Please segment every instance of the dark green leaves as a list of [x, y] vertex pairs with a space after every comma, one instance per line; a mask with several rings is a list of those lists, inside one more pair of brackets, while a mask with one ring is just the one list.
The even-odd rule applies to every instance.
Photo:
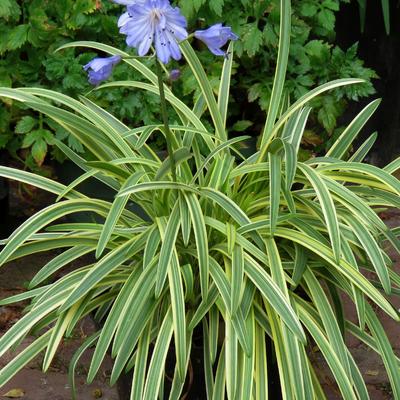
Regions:
[[39, 129], [30, 132], [25, 136], [21, 147], [26, 148], [31, 147], [32, 156], [38, 165], [42, 165], [47, 152], [48, 145], [53, 143], [53, 137], [52, 133], [48, 130], [43, 129]]
[[14, 50], [20, 48], [27, 40], [28, 35], [29, 25], [25, 24], [24, 25], [20, 25], [14, 28], [9, 32], [7, 45], [10, 50]]
[[20, 134], [24, 134], [29, 132], [34, 128], [37, 123], [36, 119], [30, 116], [24, 116], [17, 124], [15, 128], [15, 132]]

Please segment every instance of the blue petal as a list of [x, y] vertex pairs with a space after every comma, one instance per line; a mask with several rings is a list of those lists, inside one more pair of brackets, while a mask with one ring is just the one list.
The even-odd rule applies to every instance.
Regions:
[[129, 12], [126, 12], [120, 16], [118, 20], [118, 27], [120, 28], [126, 24], [130, 19], [130, 15]]

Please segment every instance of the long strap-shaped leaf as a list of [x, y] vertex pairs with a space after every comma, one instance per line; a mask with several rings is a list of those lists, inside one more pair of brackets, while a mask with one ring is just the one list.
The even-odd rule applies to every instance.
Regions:
[[138, 193], [144, 191], [150, 191], [164, 189], [175, 189], [185, 191], [193, 192], [199, 194], [198, 190], [194, 187], [183, 183], [178, 182], [162, 181], [160, 182], [155, 181], [151, 182], [147, 182], [128, 186], [123, 190], [121, 190], [118, 196], [123, 196], [127, 194], [131, 194]]
[[269, 175], [269, 179], [270, 183], [269, 187], [270, 207], [270, 235], [274, 235], [275, 230], [278, 219], [280, 203], [281, 185], [281, 178], [282, 156], [278, 153], [269, 152], [268, 157], [270, 166]]
[[[344, 171], [343, 174], [350, 173], [350, 178], [353, 172], [356, 177], [358, 172], [359, 173], [367, 175], [375, 180], [379, 181], [384, 189], [395, 193], [400, 197], [400, 181], [385, 170], [372, 165], [355, 162], [338, 162], [330, 164], [324, 165], [317, 167], [318, 171], [333, 171], [337, 170]], [[368, 186], [368, 180], [366, 180], [366, 186]]]
[[[87, 161], [75, 152], [69, 147], [67, 145], [56, 139], [54, 139], [54, 145], [58, 147], [67, 157], [71, 161], [84, 171], [91, 172], [91, 168], [87, 166]], [[113, 178], [98, 172], [93, 175], [93, 177], [101, 182], [105, 185], [108, 186], [114, 190], [118, 191], [120, 187], [120, 183]], [[81, 179], [79, 176], [76, 181], [72, 182], [69, 186], [73, 185], [75, 183]], [[66, 195], [68, 187], [62, 194], [63, 197], [68, 197], [64, 195]], [[58, 196], [61, 198], [61, 195]]]
[[199, 268], [202, 297], [207, 298], [209, 274], [209, 256], [207, 232], [203, 213], [199, 202], [197, 198], [194, 194], [187, 194], [185, 198], [191, 219], [195, 237]]
[[[311, 100], [316, 97], [325, 92], [341, 86], [342, 86], [366, 82], [362, 79], [345, 78], [332, 81], [322, 85], [312, 90], [295, 102], [279, 119], [275, 124], [271, 132], [268, 136], [272, 139], [276, 135], [285, 123], [297, 110], [301, 108]], [[258, 157], [258, 162], [262, 162], [265, 156], [269, 142], [265, 142], [267, 143], [260, 150]]]
[[[236, 233], [236, 242], [246, 250], [250, 254], [259, 260], [263, 264], [267, 264], [267, 257], [265, 253], [252, 243], [241, 235], [242, 234]], [[226, 228], [226, 224], [222, 223], [222, 222], [215, 219], [209, 217], [205, 217], [205, 223], [214, 229], [218, 231], [224, 235], [227, 235]], [[235, 231], [238, 232], [239, 230]]]
[[75, 212], [90, 211], [94, 212], [103, 216], [108, 211], [107, 203], [99, 200], [79, 199], [72, 200], [67, 200], [50, 206], [42, 210], [30, 218], [14, 231], [6, 245], [0, 254], [0, 266], [4, 264], [11, 255], [33, 234], [47, 225], [59, 218]]
[[191, 331], [197, 326], [209, 311], [210, 309], [215, 303], [219, 296], [217, 287], [213, 284], [211, 284], [209, 289], [207, 298], [203, 298], [202, 302], [199, 305], [196, 309], [196, 311], [191, 320], [188, 326], [188, 330]]
[[110, 344], [114, 333], [118, 326], [121, 318], [123, 309], [133, 295], [134, 293], [134, 288], [140, 274], [140, 269], [136, 268], [131, 274], [124, 284], [118, 295], [102, 328], [100, 337], [93, 356], [88, 374], [88, 382], [91, 382], [94, 378], [102, 362]]
[[381, 250], [378, 244], [373, 236], [364, 224], [360, 224], [358, 220], [352, 216], [349, 215], [345, 217], [347, 224], [351, 226], [358, 239], [362, 245], [372, 264], [386, 293], [391, 295], [391, 283], [387, 266]]
[[159, 332], [158, 334], [148, 372], [144, 391], [143, 400], [156, 400], [158, 395], [163, 374], [160, 372], [165, 370], [165, 363], [168, 352], [173, 331], [173, 321], [171, 308], [170, 308], [165, 316]]
[[274, 82], [269, 105], [266, 123], [261, 138], [261, 143], [260, 148], [266, 148], [273, 138], [273, 127], [275, 123], [280, 105], [282, 100], [282, 96], [286, 75], [289, 52], [291, 29], [291, 4], [290, 0], [280, 0], [280, 15], [281, 13], [280, 22], [279, 45], [277, 62], [277, 66], [275, 72]]
[[93, 251], [93, 247], [83, 246], [74, 246], [50, 260], [47, 264], [43, 266], [40, 270], [32, 279], [29, 284], [29, 288], [32, 288], [43, 282], [46, 279], [54, 273], [66, 265], [75, 260], [92, 251]]
[[[171, 105], [182, 113], [195, 127], [201, 131], [207, 131], [207, 130], [201, 121], [193, 112], [189, 107], [170, 92], [166, 92], [166, 99]], [[158, 87], [147, 83], [134, 81], [115, 81], [117, 82], [112, 82], [101, 85], [99, 89], [105, 88], [118, 87], [129, 87], [142, 89], [159, 95], [159, 91]], [[209, 138], [205, 137], [207, 143], [212, 143]]]
[[[66, 190], [66, 186], [62, 184], [45, 177], [28, 172], [4, 166], [0, 166], [0, 176], [6, 178], [15, 180], [32, 185], [36, 187], [58, 195], [62, 194]], [[66, 195], [67, 198], [72, 199], [84, 198], [87, 197], [74, 190], [73, 191], [69, 191]]]
[[33, 342], [21, 352], [11, 361], [6, 364], [0, 371], [0, 387], [2, 387], [14, 376], [32, 360], [39, 354], [44, 350], [48, 343], [49, 338], [52, 333], [51, 329], [44, 334]]
[[78, 300], [94, 288], [93, 287], [112, 271], [121, 265], [127, 260], [131, 259], [137, 253], [143, 250], [148, 235], [148, 231], [126, 242], [109, 253], [98, 262], [88, 273], [80, 283], [68, 297], [60, 309], [60, 312], [67, 310], [70, 307]]
[[350, 375], [350, 364], [348, 359], [346, 347], [336, 319], [328, 300], [321, 286], [316, 278], [309, 268], [304, 272], [304, 277], [311, 294], [313, 298], [313, 302], [316, 306], [320, 317], [321, 317], [327, 336], [345, 371]]
[[345, 370], [342, 366], [333, 348], [329, 343], [324, 334], [320, 329], [317, 322], [300, 306], [299, 309], [301, 319], [320, 349], [332, 372], [338, 385], [344, 400], [354, 400], [356, 396], [353, 389], [352, 384]]
[[228, 400], [234, 400], [237, 387], [238, 367], [238, 340], [232, 321], [229, 315], [226, 311], [225, 322], [225, 366], [226, 364], [225, 373], [226, 380], [227, 396]]
[[216, 135], [222, 140], [226, 140], [227, 137], [222, 117], [210, 83], [202, 65], [195, 52], [188, 41], [184, 41], [180, 43], [180, 47], [198, 83], [199, 87], [203, 94], [206, 102], [215, 127]]
[[[92, 112], [101, 117], [101, 119], [106, 121], [107, 125], [111, 127], [115, 136], [119, 142], [121, 138], [125, 139], [126, 137], [124, 134], [127, 130], [129, 128], [118, 119], [96, 104], [85, 97], [81, 96], [80, 95], [80, 99]], [[157, 159], [157, 156], [153, 150], [145, 143], [141, 143], [140, 147], [134, 147], [133, 150], [138, 151], [143, 158], [153, 159]], [[132, 147], [130, 142], [128, 139], [127, 143]], [[125, 144], [122, 143], [125, 148]]]
[[293, 333], [304, 343], [306, 342], [306, 337], [298, 318], [293, 309], [278, 286], [261, 266], [252, 259], [249, 255], [245, 255], [245, 273], [259, 290], [268, 302]]
[[360, 146], [349, 159], [350, 162], [362, 162], [373, 146], [378, 136], [378, 132], [375, 132], [369, 136]]
[[386, 33], [388, 36], [390, 33], [390, 5], [389, 0], [381, 0], [382, 10], [384, 21]]
[[[264, 300], [265, 305], [268, 315], [268, 319], [270, 324], [274, 346], [275, 354], [278, 366], [280, 385], [282, 389], [282, 399], [292, 399], [297, 398], [294, 391], [300, 392], [300, 400], [305, 396], [301, 392], [303, 385], [296, 382], [296, 384], [292, 384], [291, 377], [295, 372], [291, 370], [292, 364], [291, 366], [287, 352], [289, 346], [285, 342], [283, 331], [283, 327], [279, 322], [279, 316], [267, 301]], [[296, 369], [299, 367], [296, 364]]]
[[102, 331], [98, 331], [86, 339], [82, 345], [78, 349], [74, 354], [70, 362], [68, 370], [68, 379], [71, 390], [71, 394], [72, 400], [77, 400], [76, 392], [75, 377], [75, 371], [79, 360], [82, 356], [84, 352], [94, 344]]
[[[23, 317], [8, 330], [0, 339], [0, 356], [4, 355], [10, 348], [22, 338], [31, 330], [33, 326], [58, 307], [62, 303], [65, 298], [66, 294], [65, 292], [62, 292], [57, 295], [42, 302], [38, 307], [27, 314]], [[46, 343], [48, 345], [48, 338]]]
[[157, 278], [155, 292], [156, 297], [159, 297], [163, 289], [167, 275], [169, 266], [171, 262], [180, 225], [179, 201], [175, 205], [173, 208], [165, 228], [164, 229], [165, 218], [156, 219], [162, 241], [158, 266], [157, 269]]
[[242, 296], [242, 292], [244, 276], [244, 255], [243, 248], [236, 244], [233, 251], [232, 258], [232, 275], [231, 282], [232, 280], [231, 289], [231, 304], [230, 311], [231, 315], [235, 315], [240, 305], [241, 300]]
[[[167, 269], [169, 288], [171, 300], [171, 305], [173, 320], [173, 325], [175, 341], [175, 346], [178, 372], [181, 380], [185, 379], [186, 372], [185, 368], [187, 356], [186, 351], [186, 326], [185, 307], [183, 285], [178, 256], [175, 247], [176, 234], [179, 229], [179, 223], [175, 226], [176, 222], [175, 219], [179, 220], [179, 206], [177, 202], [172, 212], [170, 219], [165, 230], [162, 223], [158, 223], [162, 245], [160, 255], [160, 260], [166, 256], [165, 248], [171, 253], [170, 261], [166, 263]], [[166, 246], [167, 238], [169, 244], [169, 237], [173, 238], [171, 241], [172, 247]], [[160, 274], [160, 269], [157, 270], [158, 274]]]
[[391, 174], [392, 174], [398, 170], [399, 168], [400, 170], [400, 157], [398, 157], [386, 166], [385, 165], [384, 170]]
[[156, 310], [160, 305], [161, 298], [155, 300], [153, 293], [154, 288], [156, 268], [152, 265], [145, 270], [142, 274], [136, 285], [132, 296], [121, 314], [122, 318], [113, 344], [112, 352], [112, 356], [116, 358], [110, 379], [110, 383], [114, 384], [126, 366], [133, 353], [138, 341], [147, 325], [151, 323], [153, 317]]
[[47, 372], [48, 369], [56, 353], [58, 347], [69, 324], [78, 310], [80, 303], [78, 302], [72, 307], [67, 311], [58, 316], [57, 320], [52, 330], [52, 334], [49, 339], [43, 362], [43, 372]]
[[141, 336], [139, 340], [135, 357], [135, 363], [131, 389], [130, 400], [140, 400], [142, 399], [145, 380], [145, 377], [148, 360], [148, 356], [150, 347], [151, 333], [152, 323], [149, 323]]
[[339, 261], [340, 255], [340, 238], [339, 225], [335, 206], [332, 198], [323, 180], [319, 177], [317, 172], [305, 164], [299, 164], [299, 167], [311, 184], [316, 193], [322, 209], [329, 234], [335, 259]]
[[227, 317], [231, 318], [232, 323], [236, 333], [238, 339], [246, 354], [250, 355], [250, 344], [248, 338], [248, 334], [246, 328], [245, 321], [240, 308], [235, 316], [228, 316], [229, 311], [231, 302], [230, 297], [230, 292], [229, 282], [225, 274], [214, 258], [210, 257], [210, 271], [213, 279], [221, 295], [223, 302], [224, 307], [220, 305], [221, 313]]
[[265, 332], [262, 328], [258, 322], [255, 325], [255, 355], [254, 375], [255, 397], [257, 399], [268, 399], [268, 378], [267, 357], [267, 353], [265, 336]]
[[202, 172], [202, 171], [213, 158], [223, 150], [226, 148], [230, 147], [234, 144], [247, 139], [251, 137], [249, 136], [239, 136], [241, 137], [236, 137], [225, 141], [214, 149], [214, 150], [210, 152], [197, 170], [191, 181], [192, 185], [193, 184]]
[[[109, 113], [97, 105], [86, 98], [82, 97], [82, 101], [87, 107], [83, 107], [82, 103], [66, 95], [50, 90], [42, 88], [18, 88], [19, 92], [25, 92], [51, 100], [61, 104], [65, 105], [83, 116], [90, 121], [90, 114], [84, 111], [88, 108], [95, 112], [99, 113], [102, 117], [106, 119], [111, 126], [118, 132], [121, 137], [125, 138], [128, 137], [122, 134], [129, 130], [129, 128], [119, 120]], [[142, 149], [134, 148], [145, 157], [152, 159], [156, 158], [154, 153], [147, 145]]]
[[361, 130], [376, 110], [382, 100], [378, 99], [372, 102], [365, 107], [354, 119], [347, 127], [334, 143], [329, 149], [326, 154], [327, 157], [331, 157], [335, 158], [342, 159], [345, 154]]
[[96, 125], [110, 141], [117, 148], [126, 155], [132, 155], [132, 150], [120, 135], [119, 131], [115, 127], [115, 123], [110, 125], [110, 119], [106, 116], [101, 108], [93, 103], [89, 107], [82, 103], [65, 95], [46, 89], [25, 88], [18, 90], [47, 98], [67, 105], [86, 119]]
[[[176, 365], [173, 380], [171, 386], [171, 390], [169, 396], [169, 400], [173, 400], [182, 398], [181, 394], [185, 385], [185, 379], [182, 380], [179, 375], [178, 367]], [[187, 343], [187, 347], [186, 352], [187, 356], [185, 370], [188, 370], [190, 358], [190, 351], [192, 347], [192, 335], [188, 333]]]
[[353, 268], [349, 263], [342, 259], [340, 259], [340, 265], [335, 261], [332, 250], [330, 248], [304, 233], [290, 229], [278, 227], [276, 232], [276, 236], [282, 237], [297, 243], [307, 248], [317, 255], [323, 258], [356, 286], [367, 296], [372, 300], [390, 316], [398, 322], [400, 319], [398, 314], [393, 307], [377, 289], [358, 271]]
[[71, 112], [55, 106], [45, 103], [45, 104], [34, 102], [26, 102], [25, 104], [31, 108], [48, 116], [63, 127], [74, 136], [91, 152], [100, 160], [111, 160], [117, 156], [120, 156], [120, 150], [115, 145], [94, 123]]
[[[98, 243], [96, 250], [96, 258], [100, 257], [104, 251], [122, 214], [122, 213], [125, 208], [130, 196], [129, 194], [124, 196], [116, 197], [110, 209], [103, 227]], [[121, 188], [121, 190], [128, 186], [136, 184], [145, 173], [139, 171], [130, 176], [125, 182]]]
[[[278, 317], [274, 311], [270, 310], [269, 314], [272, 328], [276, 323], [274, 335], [278, 335], [278, 341], [275, 346], [277, 354], [286, 359], [283, 364], [288, 364], [284, 368], [287, 372], [289, 380], [286, 385], [292, 386], [296, 398], [305, 400], [304, 378], [303, 375], [307, 373], [301, 362], [301, 349], [302, 345], [298, 339], [287, 327]], [[271, 273], [273, 279], [285, 296], [290, 303], [289, 294], [286, 281], [282, 263], [278, 248], [273, 238], [266, 238], [266, 245]], [[281, 343], [282, 348], [278, 348]], [[280, 339], [283, 341], [280, 343]]]
[[228, 48], [224, 62], [223, 68], [222, 70], [220, 83], [218, 97], [218, 106], [221, 116], [224, 128], [226, 127], [226, 123], [228, 107], [230, 88], [231, 77], [233, 60], [233, 55], [234, 43], [235, 42], [231, 41]]

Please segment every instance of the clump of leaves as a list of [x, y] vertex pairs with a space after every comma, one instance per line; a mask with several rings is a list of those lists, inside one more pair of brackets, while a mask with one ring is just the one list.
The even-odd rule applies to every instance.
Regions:
[[[67, 187], [57, 182], [25, 171], [0, 166], [0, 176], [22, 181], [56, 194], [59, 201], [31, 217], [1, 244], [0, 264], [35, 252], [58, 248], [64, 251], [44, 266], [32, 280], [28, 292], [0, 301], [0, 305], [31, 299], [27, 313], [0, 338], [0, 356], [33, 331], [40, 335], [0, 371], [0, 387], [40, 352], [44, 352], [43, 370], [48, 370], [63, 337], [71, 335], [79, 320], [91, 312], [100, 323], [100, 329], [85, 341], [72, 359], [70, 369], [71, 388], [75, 388], [74, 373], [79, 359], [88, 348], [95, 347], [87, 379], [93, 381], [108, 350], [114, 359], [110, 380], [113, 385], [124, 371], [133, 371], [131, 400], [154, 400], [168, 396], [172, 400], [180, 399], [187, 378], [195, 329], [202, 331], [207, 399], [267, 399], [269, 374], [275, 358], [284, 399], [326, 399], [321, 384], [307, 352], [308, 343], [315, 343], [328, 365], [344, 400], [369, 399], [368, 388], [343, 337], [350, 333], [382, 357], [395, 399], [400, 399], [399, 363], [377, 315], [377, 308], [399, 323], [400, 316], [386, 296], [398, 296], [400, 279], [382, 245], [388, 240], [400, 254], [399, 229], [386, 226], [377, 213], [385, 207], [400, 207], [400, 182], [393, 174], [400, 166], [400, 158], [382, 169], [362, 163], [377, 136], [373, 134], [350, 156], [350, 146], [380, 103], [377, 99], [365, 107], [322, 157], [300, 160], [300, 144], [310, 112], [309, 102], [334, 88], [364, 83], [359, 79], [341, 79], [326, 83], [305, 94], [297, 102], [282, 108], [290, 35], [290, 1], [282, 0], [280, 55], [265, 123], [260, 130], [260, 151], [245, 157], [235, 147], [249, 136], [228, 138], [228, 107], [233, 55], [225, 59], [219, 81], [209, 80], [189, 40], [179, 44], [204, 102], [188, 106], [166, 85], [164, 91], [177, 122], [170, 127], [173, 134], [172, 153], [164, 160], [146, 143], [152, 133], [167, 134], [158, 117], [149, 125], [130, 127], [86, 97], [76, 100], [63, 94], [39, 88], [19, 89], [0, 88], [0, 96], [22, 103], [56, 121], [83, 144], [89, 157], [82, 157], [58, 140], [54, 142], [84, 173]], [[126, 64], [140, 72], [147, 83], [123, 80], [101, 85], [98, 92], [108, 92], [117, 87], [160, 93], [157, 77], [146, 65], [113, 47], [91, 42], [81, 42], [64, 46], [84, 46], [123, 56]], [[76, 187], [91, 176], [115, 192], [112, 202], [85, 196]], [[90, 253], [94, 260], [48, 284], [44, 283], [68, 263]], [[344, 296], [354, 303], [358, 319], [357, 324], [347, 320], [341, 309]], [[74, 223], [55, 222], [62, 218], [88, 211], [93, 219]], [[165, 386], [168, 354], [173, 361], [171, 386]], [[273, 342], [272, 355], [267, 353], [266, 337]], [[238, 122], [236, 130], [247, 126]], [[212, 91], [217, 83], [217, 95]]]

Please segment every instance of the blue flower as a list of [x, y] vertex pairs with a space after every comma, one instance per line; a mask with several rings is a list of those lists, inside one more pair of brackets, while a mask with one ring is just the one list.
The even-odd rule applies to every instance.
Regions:
[[212, 53], [218, 56], [226, 56], [226, 52], [221, 49], [229, 40], [237, 40], [238, 36], [232, 32], [231, 27], [225, 27], [220, 23], [211, 26], [205, 30], [198, 30], [194, 32], [194, 36], [198, 39], [204, 42]]
[[111, 57], [105, 58], [95, 58], [83, 67], [85, 71], [89, 70], [88, 75], [89, 84], [96, 85], [109, 78], [112, 72], [113, 67], [121, 61], [121, 57], [117, 55]]
[[157, 56], [159, 60], [165, 64], [169, 63], [170, 57], [178, 61], [181, 57], [181, 52], [179, 48], [178, 41], [186, 39], [188, 35], [186, 30], [187, 22], [185, 18], [180, 12], [179, 8], [171, 6], [169, 0], [145, 0], [140, 3], [136, 3], [127, 7], [128, 11], [121, 16], [118, 22], [121, 33], [127, 35], [126, 41], [128, 46], [137, 48], [139, 56], [143, 56], [147, 54], [152, 44], [154, 43]]

